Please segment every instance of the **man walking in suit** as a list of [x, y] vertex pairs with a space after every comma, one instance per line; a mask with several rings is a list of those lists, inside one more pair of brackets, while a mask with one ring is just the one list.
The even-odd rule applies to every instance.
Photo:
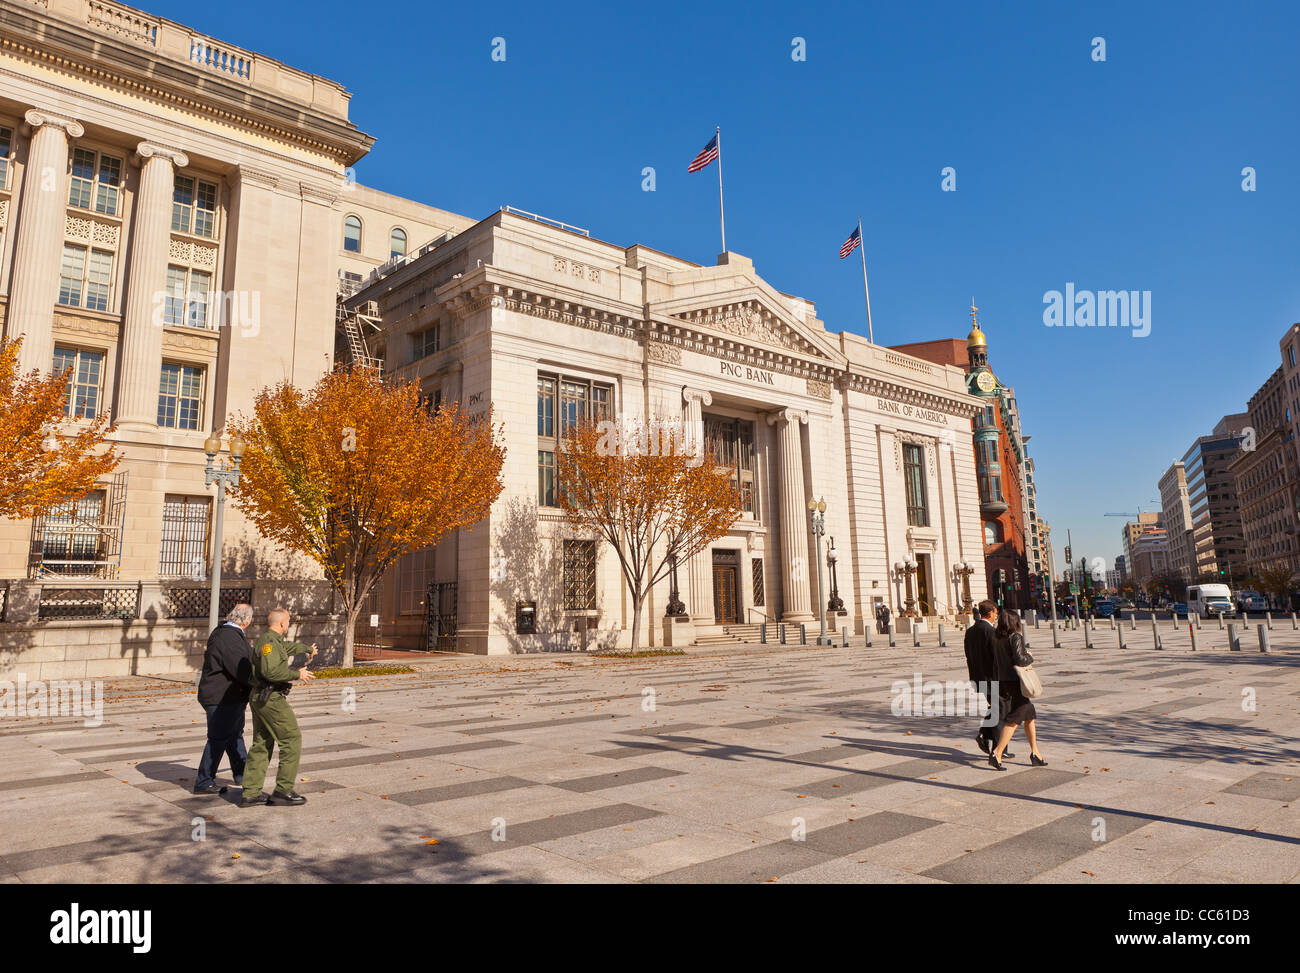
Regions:
[[251, 675], [250, 648], [245, 632], [253, 620], [251, 605], [242, 602], [233, 608], [225, 621], [212, 631], [207, 640], [198, 689], [198, 701], [207, 714], [207, 742], [201, 758], [195, 780], [194, 793], [211, 795], [220, 793], [215, 777], [223, 755], [228, 755], [235, 785], [241, 784], [247, 757], [243, 736]]
[[[997, 603], [986, 599], [979, 603], [977, 609], [979, 617], [974, 624], [967, 629], [964, 640], [964, 649], [968, 667], [968, 677], [989, 700], [991, 705], [996, 707], [998, 703], [998, 693], [996, 687], [998, 672], [996, 644], [996, 625], [998, 617]], [[974, 741], [986, 755], [997, 740], [997, 726], [986, 726], [982, 724]]]

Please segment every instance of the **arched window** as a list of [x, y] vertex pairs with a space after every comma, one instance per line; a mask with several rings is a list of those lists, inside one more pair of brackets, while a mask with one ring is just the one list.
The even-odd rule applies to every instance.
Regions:
[[345, 250], [350, 252], [359, 253], [361, 249], [361, 238], [362, 226], [361, 221], [356, 215], [348, 215], [345, 220], [345, 227], [343, 245]]
[[407, 245], [407, 235], [403, 228], [398, 227], [392, 230], [390, 236], [390, 259], [406, 255]]
[[1001, 525], [995, 521], [988, 521], [984, 523], [984, 540], [985, 546], [992, 546], [1002, 542], [1002, 536]]

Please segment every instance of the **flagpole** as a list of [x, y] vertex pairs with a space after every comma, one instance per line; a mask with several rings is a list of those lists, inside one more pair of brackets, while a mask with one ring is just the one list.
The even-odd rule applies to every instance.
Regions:
[[727, 252], [725, 237], [725, 216], [723, 200], [722, 165], [722, 156], [720, 130], [720, 126], [716, 126], [716, 134], [718, 145], [719, 201], [722, 248], [723, 253]]
[[861, 252], [864, 281], [864, 290], [868, 317], [869, 337], [869, 342], [874, 344], [874, 340], [867, 273], [865, 258], [865, 241], [863, 237], [861, 220], [860, 218], [858, 223], [859, 241], [859, 248]]

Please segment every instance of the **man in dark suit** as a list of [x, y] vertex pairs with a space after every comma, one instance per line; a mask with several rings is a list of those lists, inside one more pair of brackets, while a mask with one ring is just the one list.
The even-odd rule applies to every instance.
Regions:
[[222, 790], [214, 780], [223, 755], [228, 755], [235, 784], [241, 785], [247, 756], [243, 735], [251, 678], [250, 646], [245, 632], [254, 618], [251, 605], [242, 603], [235, 606], [224, 621], [208, 637], [198, 689], [198, 700], [207, 714], [207, 742], [199, 764], [194, 787], [194, 794], [218, 794]]
[[[967, 629], [964, 640], [964, 649], [968, 667], [968, 677], [995, 707], [999, 698], [995, 685], [998, 678], [998, 667], [996, 645], [996, 625], [998, 617], [997, 604], [987, 599], [978, 603], [977, 610], [979, 617], [974, 624]], [[997, 739], [997, 726], [981, 726], [975, 740], [982, 751], [987, 755]]]

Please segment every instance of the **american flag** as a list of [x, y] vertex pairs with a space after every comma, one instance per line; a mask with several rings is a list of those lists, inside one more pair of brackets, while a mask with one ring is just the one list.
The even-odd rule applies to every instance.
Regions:
[[719, 157], [718, 135], [716, 134], [688, 166], [688, 173], [693, 173], [705, 168]]
[[856, 227], [841, 247], [839, 253], [841, 259], [846, 258], [860, 246], [861, 242], [861, 232], [860, 227]]

